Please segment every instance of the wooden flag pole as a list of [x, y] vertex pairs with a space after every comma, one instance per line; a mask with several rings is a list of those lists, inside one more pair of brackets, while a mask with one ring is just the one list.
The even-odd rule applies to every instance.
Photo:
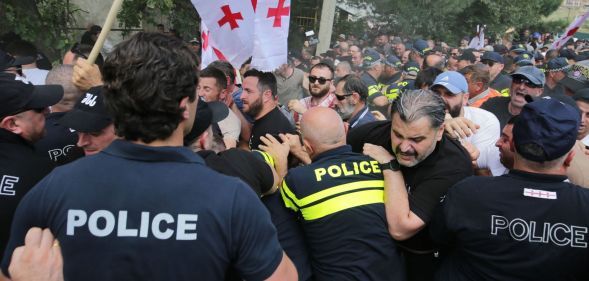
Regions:
[[95, 61], [102, 48], [107, 35], [110, 31], [113, 24], [116, 18], [116, 16], [122, 5], [123, 0], [114, 0], [106, 19], [99, 36], [93, 47], [93, 48], [88, 58], [88, 63], [93, 65]]

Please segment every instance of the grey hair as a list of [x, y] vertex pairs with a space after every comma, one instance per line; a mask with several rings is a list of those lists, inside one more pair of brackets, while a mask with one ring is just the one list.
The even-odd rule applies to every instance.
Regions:
[[397, 112], [402, 120], [409, 123], [413, 122], [423, 117], [429, 117], [432, 128], [438, 128], [443, 124], [445, 117], [445, 103], [441, 97], [430, 90], [412, 90], [404, 92], [394, 102], [391, 109], [391, 117]]

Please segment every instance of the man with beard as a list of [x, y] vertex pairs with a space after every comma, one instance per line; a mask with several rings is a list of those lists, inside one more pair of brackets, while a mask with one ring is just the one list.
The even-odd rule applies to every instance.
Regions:
[[308, 78], [309, 82], [309, 92], [311, 96], [298, 100], [291, 100], [288, 105], [289, 110], [294, 113], [294, 118], [295, 122], [299, 122], [302, 115], [309, 109], [317, 106], [322, 107], [335, 108], [336, 98], [334, 93], [335, 89], [333, 82], [334, 72], [333, 68], [329, 64], [323, 63], [318, 63], [311, 68]]
[[454, 71], [447, 71], [438, 75], [431, 88], [431, 90], [441, 96], [446, 106], [446, 109], [452, 118], [447, 118], [446, 123], [454, 121], [449, 119], [462, 117], [469, 120], [478, 125], [479, 129], [473, 134], [461, 140], [463, 145], [467, 145], [465, 142], [472, 144], [479, 150], [480, 154], [476, 162], [477, 174], [489, 175], [487, 169], [495, 176], [501, 175], [505, 173], [505, 168], [501, 165], [499, 157], [499, 152], [494, 142], [499, 138], [500, 131], [499, 122], [493, 114], [485, 110], [474, 107], [465, 106], [469, 100], [468, 83], [462, 74]]
[[489, 100], [482, 105], [481, 108], [489, 111], [496, 116], [500, 123], [500, 128], [504, 127], [508, 120], [513, 116], [518, 115], [523, 107], [527, 103], [524, 96], [529, 95], [536, 98], [542, 94], [545, 81], [545, 75], [541, 70], [533, 66], [523, 66], [511, 75], [512, 81], [510, 92], [510, 97], [496, 97]]
[[360, 150], [380, 163], [383, 171], [385, 186], [385, 203], [389, 232], [401, 248], [406, 261], [408, 280], [432, 280], [434, 271], [438, 262], [438, 253], [429, 236], [428, 225], [440, 200], [451, 186], [472, 174], [472, 170], [470, 158], [458, 142], [447, 138], [444, 134], [445, 105], [443, 99], [429, 90], [414, 90], [405, 92], [396, 99], [392, 106], [392, 121], [373, 122], [362, 126], [350, 132], [347, 139], [355, 151]]
[[275, 76], [269, 72], [262, 72], [255, 69], [250, 69], [244, 74], [243, 87], [243, 92], [241, 96], [244, 112], [252, 117], [254, 121], [248, 145], [248, 149], [257, 149], [261, 143], [260, 137], [268, 134], [275, 135], [288, 133], [293, 134], [296, 132], [286, 117], [280, 111], [277, 106], [277, 84]]
[[373, 114], [369, 110], [366, 104], [367, 94], [367, 88], [360, 78], [353, 75], [346, 75], [337, 82], [335, 95], [337, 99], [336, 104], [336, 110], [342, 119], [349, 124], [349, 129], [353, 129], [357, 126], [371, 122], [376, 120]]
[[577, 139], [583, 142], [584, 146], [589, 147], [589, 88], [585, 88], [577, 92], [573, 97], [575, 100], [579, 110], [581, 114], [581, 121], [579, 129], [579, 133]]

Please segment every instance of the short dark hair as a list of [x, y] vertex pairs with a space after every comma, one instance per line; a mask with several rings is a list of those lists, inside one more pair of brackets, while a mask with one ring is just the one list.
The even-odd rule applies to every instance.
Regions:
[[275, 76], [270, 72], [263, 72], [256, 69], [250, 69], [244, 73], [244, 78], [250, 77], [250, 76], [258, 78], [258, 82], [257, 86], [259, 91], [262, 92], [266, 90], [270, 90], [273, 96], [276, 96], [278, 92], [277, 89], [277, 82]]
[[415, 81], [415, 87], [416, 89], [420, 89], [426, 86], [427, 86], [428, 89], [434, 82], [436, 77], [443, 72], [443, 71], [435, 67], [428, 67], [417, 74]]
[[316, 64], [309, 70], [309, 74], [313, 69], [318, 68], [326, 68], [331, 72], [331, 76], [333, 79], [334, 75], [334, 71], [335, 72], [333, 67], [329, 64], [322, 62]]
[[183, 110], [180, 106], [181, 100], [188, 97], [189, 101], [194, 101], [196, 97], [196, 87], [198, 83], [198, 72], [195, 55], [190, 47], [177, 38], [160, 33], [141, 32], [117, 45], [107, 58], [103, 68], [103, 73], [105, 104], [112, 116], [117, 134], [127, 140], [134, 141], [138, 140], [148, 143], [158, 140], [167, 139], [177, 128], [182, 119]]
[[232, 65], [228, 62], [223, 60], [216, 60], [209, 64], [208, 67], [212, 66], [222, 71], [229, 80], [227, 85], [231, 84], [235, 84], [235, 79], [236, 77], [235, 70]]
[[482, 82], [485, 89], [489, 88], [490, 82], [490, 75], [489, 68], [487, 65], [483, 64], [474, 64], [465, 67], [457, 72], [461, 73], [464, 76], [470, 74], [470, 80], [476, 82]]
[[221, 89], [227, 89], [228, 84], [227, 81], [227, 77], [226, 77], [224, 72], [221, 70], [213, 66], [209, 65], [199, 73], [199, 77], [202, 78], [214, 78], [217, 86]]
[[350, 94], [354, 92], [356, 92], [359, 94], [361, 101], [365, 102], [368, 96], [368, 89], [365, 83], [357, 76], [353, 74], [348, 74], [338, 80], [336, 84], [337, 85], [342, 82], [345, 83], [343, 89], [346, 94]]

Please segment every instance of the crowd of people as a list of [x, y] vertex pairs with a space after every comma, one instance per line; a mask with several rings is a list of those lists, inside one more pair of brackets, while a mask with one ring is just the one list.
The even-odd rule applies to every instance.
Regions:
[[522, 36], [520, 42], [487, 43], [482, 49], [468, 48], [468, 37], [455, 46], [432, 40], [412, 40], [383, 32], [361, 40], [350, 34], [340, 34], [327, 52], [313, 56], [313, 46], [291, 47], [286, 63], [273, 72], [258, 71], [247, 62], [237, 67], [224, 60], [201, 65], [199, 39], [184, 42], [158, 25], [158, 32], [141, 32], [109, 49], [92, 64], [86, 61], [101, 29], [95, 25], [64, 56], [60, 64], [52, 66], [33, 44], [14, 36], [0, 40], [0, 250], [2, 257], [0, 280], [496, 280], [589, 280], [589, 235], [589, 46], [583, 40], [571, 40], [560, 50], [550, 49], [550, 36], [536, 32]]

